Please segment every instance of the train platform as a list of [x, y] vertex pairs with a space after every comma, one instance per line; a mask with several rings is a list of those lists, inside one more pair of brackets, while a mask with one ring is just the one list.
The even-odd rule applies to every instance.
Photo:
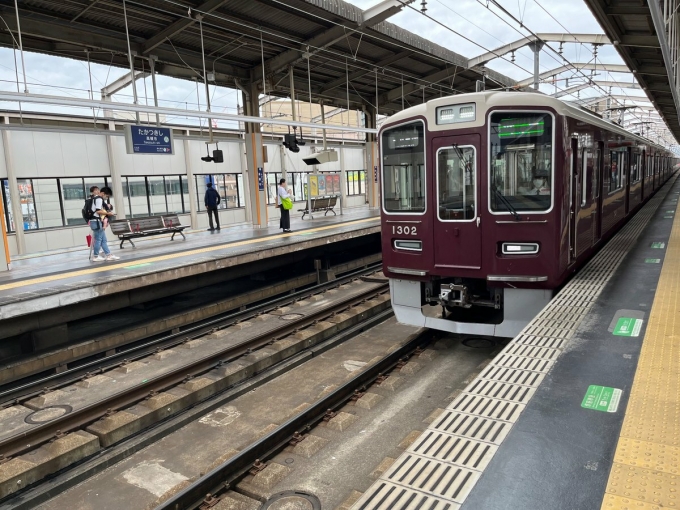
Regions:
[[679, 507], [680, 405], [680, 222], [677, 218], [680, 181], [673, 177], [550, 302], [537, 317], [490, 362], [352, 507], [356, 510], [393, 508], [438, 510], [595, 509], [649, 510]]
[[280, 229], [273, 227], [258, 229], [243, 226], [225, 227], [220, 231], [188, 232], [185, 240], [176, 238], [171, 242], [168, 235], [142, 240], [135, 240], [136, 248], [118, 249], [117, 243], [109, 242], [113, 253], [122, 258], [114, 262], [90, 262], [88, 249], [69, 253], [39, 255], [13, 262], [11, 273], [0, 276], [0, 321], [85, 302], [99, 298], [169, 282], [226, 268], [261, 261], [334, 243], [376, 234], [380, 231], [379, 212], [364, 209], [335, 216], [319, 216], [311, 220], [291, 219], [292, 233], [282, 233]]

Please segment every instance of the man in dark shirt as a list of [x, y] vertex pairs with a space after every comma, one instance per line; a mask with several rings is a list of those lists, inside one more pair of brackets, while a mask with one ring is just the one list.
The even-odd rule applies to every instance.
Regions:
[[209, 219], [210, 231], [214, 231], [213, 216], [214, 215], [217, 230], [220, 230], [220, 225], [218, 211], [217, 207], [221, 201], [219, 194], [213, 187], [212, 183], [210, 182], [206, 184], [207, 188], [205, 195], [204, 203], [207, 210]]

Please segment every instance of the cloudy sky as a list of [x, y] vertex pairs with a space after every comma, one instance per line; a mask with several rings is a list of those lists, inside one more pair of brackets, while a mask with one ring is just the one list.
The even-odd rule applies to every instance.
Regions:
[[[427, 15], [435, 19], [438, 23], [409, 8], [392, 17], [390, 21], [469, 58], [519, 39], [528, 32], [493, 7], [489, 8], [484, 0], [427, 0]], [[87, 63], [70, 59], [25, 53], [26, 75], [29, 92], [79, 97], [89, 97], [90, 87], [94, 90], [94, 98], [100, 98], [100, 89], [126, 73], [123, 69], [93, 64], [91, 68], [92, 82], [91, 86]], [[499, 0], [503, 7], [534, 32], [602, 33], [601, 29], [582, 0]], [[160, 105], [194, 110], [198, 101], [195, 83], [159, 76], [158, 82]], [[533, 53], [526, 48], [517, 52], [514, 64], [508, 60], [496, 59], [487, 66], [517, 80], [529, 78], [533, 70]], [[0, 89], [17, 91], [17, 61], [19, 81], [23, 81], [20, 57], [11, 50], [3, 48], [0, 52]], [[217, 87], [211, 90], [213, 110], [234, 114], [237, 106], [237, 93], [233, 90]], [[564, 55], [571, 63], [590, 62], [594, 59], [591, 45], [565, 44]], [[541, 72], [562, 65], [559, 57], [545, 48], [541, 54]], [[612, 46], [599, 47], [597, 62], [623, 63]], [[138, 82], [139, 101], [152, 103], [151, 83]], [[595, 77], [600, 80], [632, 81], [632, 74], [602, 73]], [[80, 111], [26, 105], [27, 109], [76, 113], [87, 113]], [[115, 96], [114, 100], [132, 102], [132, 89], [128, 88]], [[380, 0], [349, 0], [365, 10]], [[640, 95], [642, 91], [621, 89], [612, 91], [632, 96]], [[542, 85], [541, 90], [549, 94], [555, 91], [554, 85]], [[205, 108], [204, 90], [201, 86], [199, 94], [201, 106]], [[582, 95], [600, 95], [602, 91], [592, 90]], [[178, 117], [169, 120], [185, 124], [187, 120]], [[420, 10], [422, 0], [417, 0], [411, 5]], [[0, 104], [0, 108], [12, 108], [11, 104]], [[559, 82], [556, 87], [565, 88], [564, 82]], [[560, 44], [552, 43], [556, 50]]]

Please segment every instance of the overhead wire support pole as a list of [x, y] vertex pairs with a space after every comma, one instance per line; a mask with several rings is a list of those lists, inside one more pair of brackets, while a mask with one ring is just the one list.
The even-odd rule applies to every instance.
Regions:
[[[306, 54], [308, 66], [308, 85], [309, 95], [310, 117], [310, 122], [314, 121], [313, 120], [312, 107], [312, 99], [311, 78], [310, 55], [309, 51], [309, 47], [307, 47], [307, 54]], [[311, 205], [311, 185], [308, 173], [307, 180], [307, 205], [309, 213], [310, 218], [313, 219], [313, 213]], [[316, 133], [314, 130], [314, 137], [316, 137]]]
[[[203, 77], [205, 89], [206, 99], [206, 111], [210, 113], [211, 111], [211, 106], [210, 99], [209, 88], [206, 69], [205, 58], [204, 40], [202, 22], [203, 16], [199, 14], [195, 16], [199, 23], [201, 43], [202, 60], [203, 70]], [[211, 144], [214, 143], [213, 140], [212, 119], [208, 118], [209, 141], [207, 143]]]
[[[123, 0], [123, 6], [125, 27], [126, 37], [128, 52], [128, 57], [130, 69], [130, 79], [132, 84], [133, 92], [134, 104], [138, 106], [138, 99], [135, 76], [134, 71], [134, 65], [130, 41], [128, 24], [126, 6], [126, 0]], [[135, 111], [137, 125], [140, 121], [139, 111]]]
[[292, 118], [294, 122], [297, 121], [296, 111], [295, 98], [294, 72], [292, 64], [289, 68], [290, 90], [291, 103], [292, 113]]
[[[152, 82], [152, 87], [154, 99], [154, 106], [158, 108], [158, 98], [156, 81], [155, 72], [155, 62], [157, 58], [155, 55], [150, 55], [149, 60]], [[160, 115], [156, 112], [156, 125], [160, 127]]]
[[23, 47], [22, 36], [21, 30], [19, 13], [18, 6], [18, 0], [14, 0], [16, 18], [17, 22], [18, 42], [20, 53], [22, 65], [23, 78], [24, 84], [24, 94], [29, 92], [27, 85]]

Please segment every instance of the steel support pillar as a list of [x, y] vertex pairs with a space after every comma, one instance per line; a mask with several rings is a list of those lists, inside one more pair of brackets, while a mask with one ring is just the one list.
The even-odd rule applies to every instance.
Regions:
[[[366, 188], [367, 200], [370, 209], [374, 209], [378, 208], [379, 200], [379, 186], [378, 179], [379, 175], [378, 160], [378, 151], [376, 134], [371, 133], [367, 133], [365, 147], [366, 175]], [[375, 110], [369, 113], [366, 109], [364, 115], [365, 128], [376, 129], [376, 119]]]
[[198, 209], [196, 181], [194, 177], [193, 168], [193, 163], [191, 159], [191, 153], [189, 136], [191, 132], [185, 131], [186, 138], [183, 142], [187, 182], [188, 182], [189, 200], [190, 219], [193, 230], [194, 229], [198, 228]]
[[534, 53], [534, 78], [533, 76], [534, 84], [534, 89], [538, 91], [540, 82], [540, 52], [543, 47], [544, 43], [535, 41], [529, 45]]
[[[127, 215], [126, 212], [126, 206], [124, 198], [122, 176], [115, 159], [114, 140], [114, 136], [106, 136], [107, 155], [111, 180], [111, 185], [113, 194], [114, 210], [117, 219], [125, 219]], [[115, 133], [116, 129], [115, 122], [112, 120], [108, 122], [108, 128], [109, 132]], [[84, 191], [89, 195], [89, 189]]]
[[[4, 150], [11, 206], [11, 211], [14, 224], [17, 251], [19, 255], [27, 254], [24, 227], [23, 214], [14, 164], [13, 151], [11, 140], [11, 133], [8, 129], [2, 131], [2, 141]], [[9, 117], [4, 117], [4, 123], [9, 126]]]
[[[267, 227], [268, 223], [266, 181], [263, 157], [263, 148], [261, 128], [260, 124], [245, 123], [246, 164], [247, 162], [246, 175], [250, 197], [252, 225], [256, 228], [262, 228]], [[243, 94], [244, 103], [248, 108], [248, 114], [259, 116], [259, 91], [256, 86], [251, 86], [248, 94]]]

